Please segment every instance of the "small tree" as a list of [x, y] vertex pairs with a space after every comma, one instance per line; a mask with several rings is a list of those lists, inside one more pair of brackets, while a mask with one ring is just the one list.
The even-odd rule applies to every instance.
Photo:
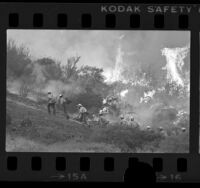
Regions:
[[45, 80], [57, 80], [61, 79], [62, 75], [62, 72], [61, 67], [59, 62], [57, 62], [54, 60], [50, 58], [41, 58], [36, 61], [36, 63], [42, 67], [42, 72], [43, 76], [47, 79]]
[[22, 97], [27, 97], [31, 91], [32, 89], [31, 81], [27, 78], [28, 79], [23, 79], [21, 82], [20, 90], [19, 91], [19, 95]]
[[69, 81], [69, 79], [73, 78], [71, 77], [76, 78], [77, 76], [78, 71], [77, 64], [80, 59], [80, 56], [76, 56], [78, 57], [72, 57], [67, 60], [67, 64], [62, 67], [63, 69], [63, 73], [64, 81]]
[[17, 78], [18, 79], [20, 77], [30, 69], [26, 68], [31, 64], [31, 60], [29, 56], [29, 51], [26, 47], [22, 45], [18, 47], [13, 40], [9, 40], [7, 46], [7, 77], [13, 78]]

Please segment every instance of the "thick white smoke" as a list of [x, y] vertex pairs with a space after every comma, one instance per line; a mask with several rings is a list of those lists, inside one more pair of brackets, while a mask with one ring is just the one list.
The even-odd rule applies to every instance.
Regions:
[[126, 89], [120, 92], [121, 99], [122, 98], [124, 98], [128, 92], [130, 90]]
[[55, 80], [50, 80], [46, 85], [42, 92], [47, 94], [48, 92], [52, 92], [54, 96], [59, 96], [59, 94], [63, 94], [68, 97], [72, 97], [71, 96], [79, 94], [84, 92], [84, 88], [82, 87], [78, 84], [74, 82], [73, 83], [65, 84], [61, 81]]
[[181, 74], [182, 74], [182, 68], [184, 65], [184, 60], [187, 55], [189, 51], [189, 46], [186, 46], [182, 48], [165, 48], [161, 50], [163, 56], [165, 56], [167, 62], [165, 67], [162, 68], [167, 71], [167, 80], [171, 83], [175, 83], [179, 86], [185, 87], [184, 86], [184, 82], [183, 78]]
[[18, 80], [7, 80], [7, 90], [11, 93], [15, 94], [19, 94], [22, 83]]
[[36, 83], [39, 84], [45, 82], [46, 79], [43, 73], [43, 67], [40, 65], [36, 63], [34, 63], [33, 66], [33, 70], [32, 75], [34, 75], [36, 79]]

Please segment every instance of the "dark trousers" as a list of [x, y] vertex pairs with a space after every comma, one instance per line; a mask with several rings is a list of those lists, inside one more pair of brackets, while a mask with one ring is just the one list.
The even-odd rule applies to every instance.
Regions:
[[87, 113], [81, 113], [80, 117], [80, 121], [83, 122], [87, 124], [87, 118], [86, 120]]
[[[54, 116], [56, 114], [55, 103], [48, 103], [47, 107], [48, 109], [48, 113], [51, 114], [51, 111], [53, 111]], [[51, 109], [52, 109], [52, 110], [51, 110]]]

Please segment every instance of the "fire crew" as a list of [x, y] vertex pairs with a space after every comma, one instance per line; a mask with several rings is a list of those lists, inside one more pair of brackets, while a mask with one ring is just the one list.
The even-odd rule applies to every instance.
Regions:
[[71, 103], [71, 101], [66, 98], [65, 99], [61, 93], [59, 97], [59, 102], [61, 105], [62, 106], [65, 117], [68, 119], [70, 118], [67, 111], [67, 104]]
[[187, 130], [185, 129], [187, 128], [183, 127], [181, 128], [182, 132], [185, 132]]
[[52, 93], [52, 92], [49, 91], [48, 94], [48, 104], [47, 105], [48, 113], [51, 114], [51, 109], [52, 109], [54, 116], [56, 114], [55, 103], [56, 105], [56, 100]]
[[78, 104], [77, 106], [79, 111], [79, 120], [84, 123], [87, 124], [87, 110], [82, 104]]
[[166, 137], [167, 135], [166, 131], [162, 128], [164, 127], [159, 127], [159, 131], [162, 136]]

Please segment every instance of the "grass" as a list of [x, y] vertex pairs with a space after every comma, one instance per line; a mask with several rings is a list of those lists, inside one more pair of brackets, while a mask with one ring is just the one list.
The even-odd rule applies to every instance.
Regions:
[[[6, 150], [9, 151], [48, 152], [115, 152], [119, 152], [119, 148], [110, 144], [92, 142], [87, 139], [94, 130], [81, 124], [65, 119], [62, 113], [58, 113], [55, 117], [48, 114], [44, 109], [40, 108], [34, 109], [27, 104], [25, 105], [15, 101], [11, 100], [7, 100], [7, 112], [12, 120], [11, 124], [7, 125], [6, 132]], [[27, 118], [31, 119], [32, 125], [26, 127], [21, 125], [22, 120]]]
[[[188, 152], [189, 146], [189, 137], [188, 133], [182, 135], [177, 137], [170, 137], [163, 139], [159, 133], [151, 133], [147, 131], [135, 128], [125, 127], [121, 126], [117, 123], [104, 128], [96, 126], [88, 127], [81, 124], [75, 121], [66, 120], [61, 111], [55, 116], [50, 116], [47, 112], [45, 106], [37, 106], [32, 100], [29, 104], [28, 100], [23, 101], [23, 99], [14, 99], [13, 96], [7, 99], [7, 115], [9, 115], [11, 119], [6, 128], [6, 151], [29, 152], [109, 152], [148, 153], [165, 153], [170, 152], [181, 153]], [[22, 125], [22, 121], [29, 119], [32, 123], [29, 125]]]

